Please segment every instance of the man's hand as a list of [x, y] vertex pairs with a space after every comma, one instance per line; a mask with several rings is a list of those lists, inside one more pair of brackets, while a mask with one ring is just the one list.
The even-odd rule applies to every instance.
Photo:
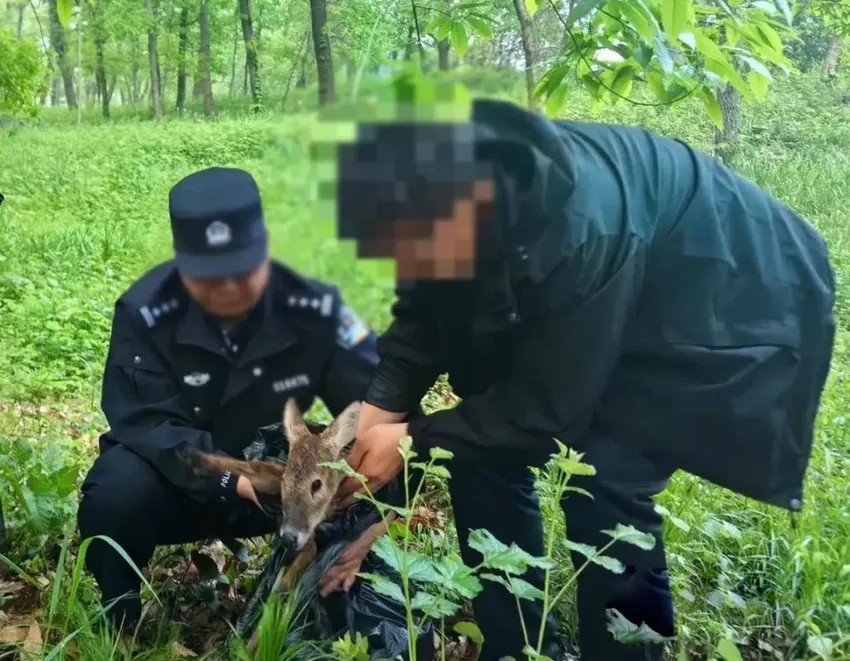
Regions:
[[253, 486], [250, 481], [242, 475], [239, 475], [237, 480], [236, 491], [238, 495], [244, 499], [254, 503], [259, 507], [262, 508], [260, 504]]
[[[383, 521], [375, 524], [362, 533], [358, 539], [351, 543], [322, 577], [319, 585], [320, 595], [324, 598], [334, 591], [339, 589], [348, 592], [352, 586], [361, 567], [363, 561], [368, 554], [375, 541], [387, 531]], [[395, 513], [390, 513], [388, 521], [394, 520]]]
[[366, 431], [379, 424], [391, 424], [403, 422], [406, 417], [407, 413], [402, 413], [387, 411], [366, 402], [362, 402], [358, 421], [357, 438], [361, 437]]
[[[395, 477], [403, 467], [403, 460], [399, 451], [400, 439], [407, 435], [407, 423], [396, 423], [392, 424], [378, 424], [370, 428], [357, 438], [347, 461], [352, 468], [366, 478], [369, 491], [374, 494]], [[354, 494], [364, 489], [356, 478], [347, 478], [341, 485], [337, 495], [340, 508], [346, 508], [354, 502]]]

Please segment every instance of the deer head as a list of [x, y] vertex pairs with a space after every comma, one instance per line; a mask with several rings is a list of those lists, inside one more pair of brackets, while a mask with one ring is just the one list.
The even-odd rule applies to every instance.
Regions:
[[335, 494], [345, 477], [341, 472], [325, 467], [323, 463], [338, 461], [344, 456], [346, 447], [354, 441], [359, 418], [360, 404], [354, 401], [326, 427], [306, 424], [294, 399], [290, 399], [284, 404], [283, 425], [290, 446], [286, 465], [261, 461], [245, 461], [203, 453], [196, 454], [202, 467], [221, 472], [232, 471], [249, 479], [257, 492], [280, 495], [282, 512], [280, 520], [279, 535], [292, 541], [297, 551], [302, 550], [312, 537], [317, 526], [328, 516]]

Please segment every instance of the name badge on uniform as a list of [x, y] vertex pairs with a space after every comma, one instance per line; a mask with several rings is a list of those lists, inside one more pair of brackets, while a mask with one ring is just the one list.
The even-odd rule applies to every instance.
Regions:
[[194, 387], [198, 387], [202, 386], [206, 384], [210, 381], [211, 376], [207, 373], [194, 372], [196, 373], [186, 374], [183, 379], [186, 384]]
[[365, 339], [369, 333], [369, 327], [349, 306], [343, 305], [340, 310], [337, 329], [337, 344], [345, 349], [351, 349]]
[[297, 375], [272, 382], [272, 388], [275, 393], [280, 393], [289, 391], [299, 387], [309, 387], [310, 381], [308, 374], [299, 374]]

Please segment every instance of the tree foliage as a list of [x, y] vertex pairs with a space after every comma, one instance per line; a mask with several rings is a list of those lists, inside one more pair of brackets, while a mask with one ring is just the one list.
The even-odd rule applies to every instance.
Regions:
[[9, 115], [23, 115], [36, 116], [39, 111], [38, 99], [43, 94], [45, 81], [42, 53], [30, 42], [25, 40], [18, 40], [12, 31], [0, 28], [0, 114]]

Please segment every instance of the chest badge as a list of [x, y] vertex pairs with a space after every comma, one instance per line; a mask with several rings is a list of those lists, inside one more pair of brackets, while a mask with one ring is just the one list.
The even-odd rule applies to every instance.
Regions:
[[365, 322], [347, 305], [343, 305], [340, 310], [337, 331], [337, 342], [343, 349], [351, 349], [365, 339], [369, 333], [369, 328]]
[[210, 380], [210, 374], [206, 373], [195, 372], [195, 373], [188, 374], [183, 377], [184, 383], [190, 386], [195, 387], [199, 387], [207, 384]]
[[292, 390], [299, 387], [306, 387], [310, 385], [310, 380], [308, 374], [299, 374], [283, 379], [274, 381], [272, 384], [273, 391], [278, 394]]

